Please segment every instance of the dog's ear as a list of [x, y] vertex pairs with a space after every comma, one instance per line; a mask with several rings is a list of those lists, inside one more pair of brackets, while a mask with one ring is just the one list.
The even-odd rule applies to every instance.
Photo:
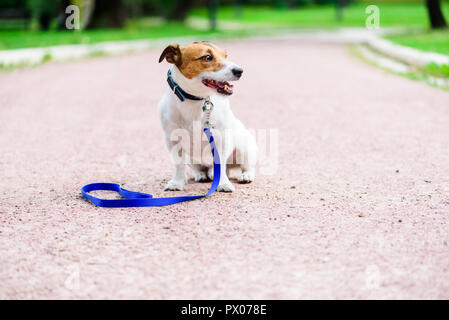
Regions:
[[177, 65], [181, 64], [181, 53], [180, 46], [177, 44], [173, 44], [175, 45], [170, 45], [165, 48], [161, 55], [159, 59], [159, 63], [163, 61], [165, 57], [167, 62]]

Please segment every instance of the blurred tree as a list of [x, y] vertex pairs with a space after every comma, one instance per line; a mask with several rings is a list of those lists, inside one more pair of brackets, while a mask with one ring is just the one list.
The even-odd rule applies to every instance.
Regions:
[[19, 9], [24, 9], [25, 7], [25, 6], [22, 0], [2, 0], [0, 3], [0, 9], [5, 9], [3, 8], [12, 9], [10, 8]]
[[433, 29], [443, 28], [447, 27], [447, 24], [443, 15], [441, 8], [440, 0], [426, 0], [426, 6], [428, 11], [431, 27]]
[[[182, 21], [186, 19], [189, 11], [193, 6], [196, 2], [193, 0], [124, 0], [132, 13], [134, 9], [131, 7], [136, 6], [136, 2], [140, 2], [139, 6], [142, 14], [156, 15], [164, 18], [168, 20], [178, 21]], [[204, 3], [201, 4], [205, 4], [205, 0]]]
[[242, 16], [242, 0], [234, 0], [234, 16], [237, 18], [241, 18]]
[[273, 0], [273, 6], [276, 8], [281, 9], [285, 9], [289, 6], [289, 2], [286, 0]]
[[192, 7], [193, 5], [193, 1], [191, 0], [178, 0], [174, 1], [171, 2], [174, 2], [169, 11], [167, 17], [168, 20], [183, 21], [186, 19], [188, 12]]
[[348, 5], [351, 2], [348, 0], [335, 0], [336, 6], [336, 11], [337, 21], [342, 21], [343, 19], [343, 11], [344, 7]]
[[[0, 3], [0, 29], [17, 29], [15, 28], [24, 29], [28, 29], [30, 22], [31, 14], [29, 9], [26, 5], [26, 0], [2, 0]], [[8, 21], [5, 23], [3, 22]]]
[[336, 7], [337, 11], [336, 9], [337, 15], [337, 21], [342, 21], [343, 19], [343, 0], [336, 0]]
[[95, 3], [95, 10], [93, 10], [92, 17], [89, 24], [86, 26], [89, 28], [110, 27], [108, 28], [122, 28], [125, 24], [127, 16], [127, 7], [124, 0], [96, 0]]
[[[62, 13], [63, 19], [60, 19], [60, 23], [60, 26], [63, 22], [65, 28], [65, 21], [66, 14], [65, 9], [68, 5], [72, 4], [77, 6], [80, 10], [80, 24], [81, 29], [85, 29], [88, 27], [92, 20], [93, 14], [95, 10], [95, 6], [96, 2], [95, 0], [64, 0], [64, 8]], [[64, 22], [61, 21], [62, 20], [64, 20]]]
[[62, 0], [55, 0], [51, 1], [45, 0], [27, 0], [26, 6], [30, 9], [33, 18], [38, 22], [39, 26], [42, 30], [48, 30], [52, 22], [57, 16], [60, 11]]
[[217, 26], [217, 17], [218, 1], [216, 0], [209, 0], [209, 7], [210, 25], [210, 29], [212, 30], [216, 30]]
[[70, 0], [62, 0], [61, 3], [59, 10], [58, 16], [57, 17], [58, 25], [57, 25], [59, 30], [60, 29], [62, 30], [66, 28], [65, 22], [66, 22], [67, 15], [65, 11], [67, 7], [68, 6], [72, 3], [71, 2]]
[[299, 7], [308, 5], [312, 4], [313, 1], [311, 0], [295, 0], [294, 2], [294, 6], [298, 6]]
[[143, 8], [143, 0], [126, 0], [126, 4], [128, 7], [130, 16], [135, 17], [137, 17], [142, 16]]
[[315, 0], [314, 2], [319, 5], [332, 4], [336, 3], [335, 2], [335, 0]]

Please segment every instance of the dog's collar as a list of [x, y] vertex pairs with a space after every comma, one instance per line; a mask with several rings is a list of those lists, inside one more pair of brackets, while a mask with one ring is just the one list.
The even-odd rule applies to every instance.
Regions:
[[170, 87], [173, 91], [176, 96], [182, 101], [185, 101], [185, 99], [194, 100], [204, 100], [204, 98], [198, 97], [190, 94], [185, 91], [174, 81], [172, 76], [171, 74], [171, 70], [169, 70], [167, 74], [167, 81]]

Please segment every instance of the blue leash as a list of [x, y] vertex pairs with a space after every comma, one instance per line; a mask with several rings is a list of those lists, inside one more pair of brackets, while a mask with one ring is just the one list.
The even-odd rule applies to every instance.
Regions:
[[[151, 207], [172, 205], [181, 202], [190, 201], [208, 196], [216, 191], [220, 180], [220, 160], [213, 137], [210, 130], [207, 126], [204, 130], [210, 144], [214, 163], [214, 176], [211, 187], [207, 193], [203, 195], [191, 196], [165, 197], [166, 198], [155, 198], [150, 194], [131, 191], [122, 188], [119, 184], [111, 183], [94, 183], [86, 185], [81, 188], [82, 196], [97, 206], [102, 207]], [[115, 191], [123, 197], [122, 199], [103, 199], [90, 195], [89, 192], [99, 190]]]

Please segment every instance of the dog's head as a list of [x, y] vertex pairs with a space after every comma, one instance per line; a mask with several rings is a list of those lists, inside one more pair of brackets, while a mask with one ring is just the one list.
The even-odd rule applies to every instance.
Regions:
[[233, 92], [233, 86], [228, 82], [238, 80], [241, 76], [244, 70], [232, 62], [227, 60], [227, 52], [208, 42], [195, 42], [187, 46], [171, 45], [164, 49], [160, 57], [159, 62], [164, 60], [175, 65], [188, 83], [190, 88], [193, 86], [198, 87], [200, 86], [205, 89], [214, 91], [224, 95], [231, 95]]

